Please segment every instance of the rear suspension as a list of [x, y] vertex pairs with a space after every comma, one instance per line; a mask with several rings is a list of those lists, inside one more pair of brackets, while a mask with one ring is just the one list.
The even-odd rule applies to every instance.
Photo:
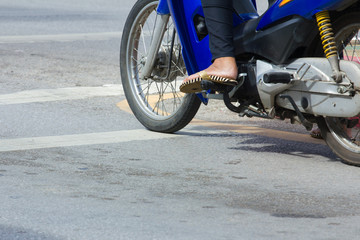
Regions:
[[317, 12], [316, 17], [318, 26], [321, 38], [322, 44], [326, 58], [329, 60], [333, 73], [333, 79], [338, 83], [342, 81], [342, 74], [340, 71], [338, 53], [334, 35], [330, 18], [329, 13], [328, 11]]

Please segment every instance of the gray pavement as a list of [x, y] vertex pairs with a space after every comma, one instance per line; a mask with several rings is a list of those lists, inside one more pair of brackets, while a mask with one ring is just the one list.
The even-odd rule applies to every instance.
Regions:
[[[357, 239], [360, 233], [360, 186], [359, 168], [343, 165], [323, 142], [310, 139], [303, 127], [286, 122], [241, 118], [229, 112], [220, 102], [210, 102], [209, 106], [202, 106], [196, 117], [204, 122], [194, 121], [177, 134], [158, 134], [145, 130], [135, 117], [116, 105], [126, 99], [121, 89], [118, 58], [119, 43], [124, 19], [134, 1], [47, 1], [3, 0], [0, 4], [0, 230], [0, 239], [88, 240], [97, 239]], [[269, 129], [276, 131], [277, 138], [263, 134]], [[292, 134], [300, 138], [289, 141], [283, 138]], [[226, 124], [239, 127], [235, 129], [223, 128]]]

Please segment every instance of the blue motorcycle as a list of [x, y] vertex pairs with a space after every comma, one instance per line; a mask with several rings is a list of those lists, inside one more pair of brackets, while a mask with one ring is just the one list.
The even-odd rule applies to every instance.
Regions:
[[209, 99], [221, 99], [227, 107], [241, 117], [257, 117], [269, 119], [290, 119], [292, 123], [299, 122], [309, 131], [315, 123], [319, 126], [323, 138], [335, 154], [348, 164], [360, 166], [360, 132], [358, 116], [360, 112], [360, 0], [268, 0], [269, 7], [260, 17], [257, 12], [255, 0], [242, 0], [235, 4], [236, 13], [233, 17], [236, 51], [236, 59], [239, 71], [236, 86], [226, 86], [207, 81], [201, 83], [203, 91], [195, 94], [182, 94], [178, 88], [186, 76], [206, 68], [211, 64], [208, 37], [204, 16], [200, 0], [138, 0], [132, 9], [124, 26], [120, 52], [120, 66], [122, 82], [127, 100], [135, 116], [149, 130], [168, 133], [180, 130], [192, 120], [202, 103], [207, 104]]

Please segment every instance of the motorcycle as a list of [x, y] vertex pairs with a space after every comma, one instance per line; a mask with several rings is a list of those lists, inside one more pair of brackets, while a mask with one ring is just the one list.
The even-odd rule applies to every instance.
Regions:
[[138, 0], [129, 14], [124, 27], [120, 50], [120, 68], [123, 87], [128, 103], [137, 119], [149, 130], [168, 133], [179, 131], [192, 120], [202, 103], [206, 105], [210, 99], [222, 100], [228, 109], [242, 117], [256, 117], [268, 119], [290, 119], [292, 123], [300, 123], [309, 131], [315, 123], [320, 127], [322, 137], [333, 152], [346, 164], [360, 166], [360, 137], [357, 117], [360, 112], [360, 44], [360, 0], [268, 0], [269, 7], [262, 15], [258, 14], [255, 0], [237, 1], [234, 6], [235, 12], [233, 16], [235, 52], [239, 73], [236, 86], [226, 86], [203, 80], [201, 84], [203, 91], [195, 94], [182, 94], [178, 88], [186, 76], [206, 68], [212, 63], [205, 20], [200, 0]]

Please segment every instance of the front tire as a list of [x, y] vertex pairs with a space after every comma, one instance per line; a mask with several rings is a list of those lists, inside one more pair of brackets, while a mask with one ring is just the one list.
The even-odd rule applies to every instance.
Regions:
[[157, 56], [156, 57], [155, 65], [150, 77], [146, 79], [140, 79], [139, 76], [146, 61], [147, 51], [150, 47], [156, 21], [159, 16], [156, 12], [158, 0], [138, 0], [132, 9], [128, 17], [124, 27], [120, 50], [120, 69], [122, 82], [125, 94], [129, 105], [137, 119], [148, 129], [154, 131], [168, 133], [176, 132], [186, 126], [193, 118], [197, 112], [201, 103], [200, 99], [194, 94], [183, 94], [178, 90], [179, 86], [187, 74], [184, 62], [181, 53], [181, 46], [173, 24], [171, 18], [167, 24], [165, 33]]

